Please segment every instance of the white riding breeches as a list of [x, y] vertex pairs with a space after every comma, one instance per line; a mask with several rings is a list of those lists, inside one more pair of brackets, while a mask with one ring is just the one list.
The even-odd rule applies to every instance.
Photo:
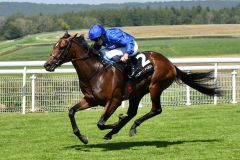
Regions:
[[[119, 57], [123, 56], [124, 53], [126, 53], [126, 47], [120, 47], [122, 48], [111, 49], [113, 50], [107, 49], [106, 48], [101, 50], [101, 53], [109, 59], [113, 58], [115, 56], [121, 56]], [[134, 52], [130, 55], [128, 56], [130, 57], [136, 55], [138, 51], [138, 46], [135, 40], [134, 42]]]

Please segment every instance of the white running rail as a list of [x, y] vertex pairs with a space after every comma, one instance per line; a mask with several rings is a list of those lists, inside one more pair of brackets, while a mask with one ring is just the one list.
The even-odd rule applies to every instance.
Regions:
[[[52, 73], [46, 71], [43, 68], [44, 61], [16, 61], [12, 62], [0, 62], [0, 112], [21, 112], [25, 115], [25, 112], [44, 111], [65, 111], [78, 100], [81, 96], [79, 92], [78, 81], [75, 70], [74, 68], [55, 69], [57, 70]], [[240, 79], [238, 72], [240, 69], [240, 58], [170, 58], [170, 60], [181, 69], [189, 72], [194, 71], [210, 70], [214, 71], [215, 80], [227, 94], [223, 97], [217, 97], [211, 98], [203, 95], [195, 91], [188, 86], [185, 87], [174, 84], [165, 91], [161, 100], [164, 105], [185, 105], [211, 103], [215, 104], [220, 103], [237, 103], [240, 99]], [[151, 104], [149, 99], [149, 95], [146, 95], [141, 102], [141, 106], [150, 106]], [[62, 66], [72, 66], [72, 63], [67, 63]], [[128, 105], [125, 101], [122, 106]], [[63, 74], [56, 74], [58, 73], [65, 73]], [[65, 103], [66, 100], [69, 103]]]

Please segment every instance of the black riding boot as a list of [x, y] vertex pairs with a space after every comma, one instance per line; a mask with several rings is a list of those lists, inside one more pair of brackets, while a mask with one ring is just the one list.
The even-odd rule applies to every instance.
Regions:
[[138, 67], [137, 63], [137, 59], [135, 57], [131, 57], [131, 59], [129, 63], [131, 70], [131, 71], [129, 75], [128, 74], [129, 78], [134, 78], [140, 69]]

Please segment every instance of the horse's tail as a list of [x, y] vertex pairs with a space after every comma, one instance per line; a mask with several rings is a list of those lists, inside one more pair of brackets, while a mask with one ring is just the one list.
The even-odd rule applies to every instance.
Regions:
[[202, 93], [210, 96], [219, 95], [219, 96], [221, 95], [221, 91], [219, 89], [216, 84], [214, 84], [206, 83], [210, 80], [214, 79], [212, 72], [204, 72], [198, 73], [200, 72], [194, 73], [187, 73], [181, 70], [175, 66], [177, 74], [176, 78], [178, 79], [176, 80], [181, 80], [182, 82], [195, 89]]

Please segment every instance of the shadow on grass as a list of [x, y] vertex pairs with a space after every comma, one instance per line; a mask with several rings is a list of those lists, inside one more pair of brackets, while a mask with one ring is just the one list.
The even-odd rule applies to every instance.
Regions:
[[128, 142], [121, 142], [107, 143], [93, 144], [83, 145], [85, 144], [74, 145], [66, 147], [63, 148], [68, 149], [73, 149], [83, 151], [90, 151], [90, 149], [97, 148], [103, 149], [105, 151], [121, 150], [126, 149], [131, 149], [134, 147], [144, 147], [149, 146], [159, 148], [182, 144], [187, 143], [205, 143], [218, 142], [221, 140], [215, 139], [212, 139], [208, 140], [201, 140], [183, 141], [146, 141]]

